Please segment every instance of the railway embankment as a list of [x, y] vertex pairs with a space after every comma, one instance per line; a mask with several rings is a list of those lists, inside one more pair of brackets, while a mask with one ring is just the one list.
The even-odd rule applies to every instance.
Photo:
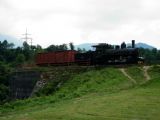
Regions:
[[40, 67], [36, 68], [22, 69], [14, 71], [11, 76], [10, 81], [10, 86], [11, 98], [14, 99], [23, 99], [35, 96], [46, 95], [48, 95], [52, 93], [57, 90], [57, 89], [74, 75], [77, 74], [87, 71], [91, 69], [94, 69], [94, 67], [80, 66], [65, 66], [61, 67], [56, 66], [58, 67]]
[[[23, 100], [19, 100], [12, 102], [6, 104], [0, 107], [0, 120], [15, 120], [28, 119], [41, 120], [46, 119], [51, 120], [55, 119], [56, 120], [60, 119], [64, 120], [75, 119], [86, 119], [90, 120], [103, 119], [111, 119], [109, 120], [118, 119], [122, 120], [127, 119], [149, 119], [160, 120], [159, 110], [160, 112], [160, 97], [159, 93], [160, 89], [160, 66], [152, 66], [146, 69], [142, 66], [133, 66], [131, 67], [125, 67], [125, 74], [118, 68], [109, 67], [100, 69], [95, 69], [85, 70], [81, 72], [74, 74], [68, 78], [64, 83], [59, 85], [60, 87], [55, 90], [52, 94], [47, 95], [43, 94], [39, 94], [39, 97], [35, 97]], [[131, 82], [130, 77], [136, 81], [136, 85], [132, 80]], [[46, 87], [52, 86], [53, 85], [47, 84]], [[150, 77], [149, 81], [145, 74]], [[47, 87], [43, 90], [49, 90]]]
[[[43, 67], [31, 69], [25, 69], [17, 71], [14, 72], [10, 80], [11, 97], [14, 99], [22, 99], [30, 97], [45, 95], [48, 95], [53, 93], [59, 89], [63, 84], [67, 82], [75, 76], [79, 74], [81, 74], [88, 71], [99, 70], [106, 68], [104, 67], [82, 66], [64, 66], [62, 67]], [[143, 84], [151, 79], [150, 74], [149, 76], [148, 71], [151, 66], [136, 67], [134, 66], [126, 67], [125, 65], [124, 69], [121, 65], [120, 69], [118, 66], [118, 68], [127, 79], [134, 85]], [[103, 72], [101, 75], [104, 76]]]

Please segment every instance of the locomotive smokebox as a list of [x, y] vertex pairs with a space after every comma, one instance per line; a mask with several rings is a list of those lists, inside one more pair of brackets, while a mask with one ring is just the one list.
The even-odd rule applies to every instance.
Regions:
[[132, 40], [132, 48], [135, 48], [135, 40]]

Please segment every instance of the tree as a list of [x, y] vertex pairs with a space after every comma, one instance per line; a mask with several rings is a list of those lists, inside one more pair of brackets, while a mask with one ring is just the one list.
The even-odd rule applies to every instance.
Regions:
[[6, 41], [5, 39], [2, 43], [2, 47], [3, 49], [7, 49], [8, 45], [7, 39]]
[[77, 48], [77, 51], [81, 53], [85, 53], [86, 51], [86, 49], [85, 48], [81, 49], [82, 48]]
[[3, 62], [5, 61], [4, 57], [2, 56], [4, 55], [0, 55], [0, 61]]
[[63, 44], [61, 45], [50, 45], [50, 46], [46, 48], [46, 51], [50, 52], [55, 51], [61, 51], [69, 49], [67, 48], [67, 44]]
[[1, 43], [0, 43], [2, 48], [5, 49], [13, 49], [14, 45], [13, 43], [9, 43], [7, 42], [9, 41], [5, 40]]
[[82, 49], [78, 47], [77, 50], [78, 52], [82, 53]]
[[44, 51], [43, 50], [41, 46], [39, 45], [37, 45], [36, 48], [35, 53], [39, 53]]
[[45, 49], [47, 50], [45, 51], [50, 52], [58, 50], [56, 49], [58, 48], [54, 45], [51, 45]]
[[58, 50], [67, 50], [68, 48], [67, 49], [67, 44], [63, 44], [58, 46]]
[[69, 45], [71, 50], [75, 50], [73, 49], [75, 48], [72, 42], [70, 42]]
[[10, 69], [4, 62], [0, 62], [0, 103], [4, 101], [8, 98], [9, 98], [9, 90], [8, 85], [9, 87], [9, 81]]
[[152, 50], [152, 54], [157, 54], [158, 51], [157, 48], [153, 48]]
[[85, 53], [86, 51], [85, 47], [84, 49], [83, 47], [82, 52]]
[[126, 43], [124, 41], [121, 45], [121, 49], [122, 49], [126, 48]]
[[160, 64], [160, 50], [158, 50], [157, 55], [157, 59], [159, 62]]
[[25, 50], [29, 50], [30, 48], [29, 44], [27, 42], [23, 42], [23, 49]]
[[16, 66], [20, 66], [25, 62], [25, 58], [24, 54], [18, 54], [17, 58], [16, 56], [15, 64]]
[[24, 42], [23, 45], [23, 53], [27, 61], [28, 60], [31, 58], [32, 58], [33, 54], [32, 56], [33, 52], [34, 51], [31, 51], [30, 47], [27, 42]]

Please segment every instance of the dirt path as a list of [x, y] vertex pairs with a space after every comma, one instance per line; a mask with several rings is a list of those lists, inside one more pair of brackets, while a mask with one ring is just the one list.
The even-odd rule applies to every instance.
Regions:
[[[152, 66], [143, 66], [142, 70], [144, 73], [145, 81], [140, 84], [143, 84], [150, 80], [151, 78], [149, 74], [148, 73], [148, 69]], [[130, 80], [131, 80], [132, 83], [137, 84], [136, 80], [131, 77], [125, 70], [124, 68], [120, 68], [120, 70], [124, 75], [125, 76]]]
[[127, 73], [124, 68], [120, 68], [120, 70], [128, 79], [129, 77], [129, 81], [130, 79], [132, 83], [137, 84], [137, 82], [129, 75]]
[[151, 78], [148, 73], [148, 68], [149, 70], [150, 66], [143, 66], [144, 75], [146, 79], [146, 81], [149, 81]]

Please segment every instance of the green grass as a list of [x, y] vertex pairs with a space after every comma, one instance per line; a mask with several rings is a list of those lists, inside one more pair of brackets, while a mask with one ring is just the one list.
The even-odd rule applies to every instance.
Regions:
[[145, 79], [143, 69], [142, 71], [143, 68], [136, 66], [132, 67], [130, 67], [126, 69], [126, 72], [139, 84], [143, 83]]
[[150, 76], [154, 79], [159, 78], [160, 74], [160, 66], [155, 66], [157, 65], [153, 66], [149, 69], [148, 73], [149, 71]]
[[[160, 93], [159, 95], [160, 87], [160, 77], [159, 73], [160, 67], [156, 67], [156, 71], [154, 67], [149, 70], [149, 74], [151, 75], [152, 79], [145, 84], [141, 85], [135, 86], [116, 68], [107, 68], [100, 70], [94, 70], [77, 75], [70, 80], [65, 83], [55, 94], [50, 96], [18, 101], [6, 104], [0, 108], [1, 113], [0, 116], [0, 120], [60, 120], [58, 119], [65, 120], [125, 120], [160, 120], [160, 113], [159, 115], [160, 108]], [[131, 67], [127, 69], [132, 69]], [[136, 82], [141, 82], [140, 80]]]

